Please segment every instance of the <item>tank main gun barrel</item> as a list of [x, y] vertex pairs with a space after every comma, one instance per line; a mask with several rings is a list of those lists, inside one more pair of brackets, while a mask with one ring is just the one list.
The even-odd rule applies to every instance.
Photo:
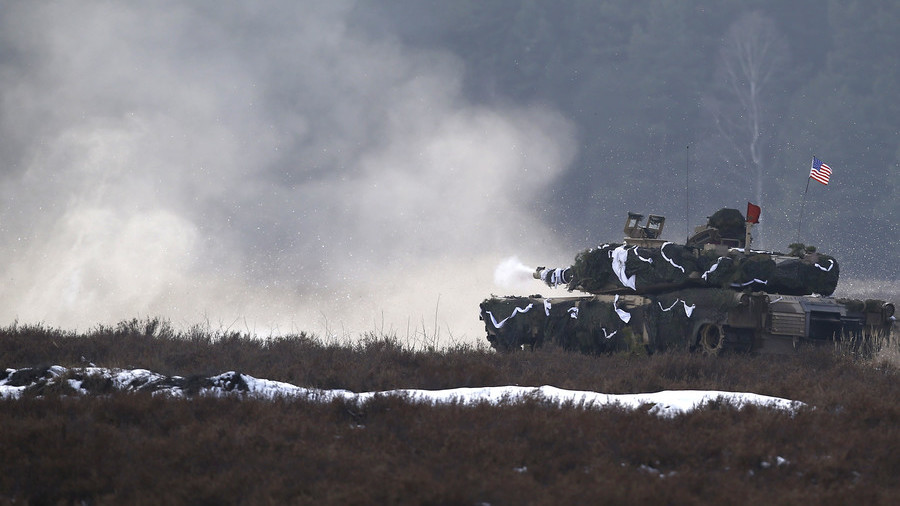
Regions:
[[568, 285], [572, 280], [571, 268], [562, 268], [550, 269], [543, 267], [538, 267], [533, 274], [534, 279], [540, 280], [550, 287], [554, 288], [563, 285]]

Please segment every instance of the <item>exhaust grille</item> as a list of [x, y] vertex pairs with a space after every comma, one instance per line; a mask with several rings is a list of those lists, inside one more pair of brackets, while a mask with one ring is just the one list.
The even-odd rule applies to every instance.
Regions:
[[771, 312], [771, 332], [775, 334], [797, 336], [804, 336], [806, 327], [805, 313], [795, 313]]

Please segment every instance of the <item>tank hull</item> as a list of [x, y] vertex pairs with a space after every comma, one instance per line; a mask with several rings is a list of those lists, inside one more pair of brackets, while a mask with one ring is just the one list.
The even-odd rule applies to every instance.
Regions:
[[488, 338], [493, 348], [503, 351], [537, 347], [552, 343], [565, 349], [589, 353], [631, 352], [636, 353], [681, 350], [717, 354], [725, 350], [766, 353], [791, 353], [804, 344], [817, 345], [843, 343], [863, 350], [891, 338], [894, 307], [885, 301], [840, 299], [829, 297], [784, 295], [761, 292], [738, 292], [729, 289], [709, 288], [686, 288], [658, 294], [628, 295], [607, 294], [545, 298], [540, 295], [497, 297], [484, 300], [480, 307]]

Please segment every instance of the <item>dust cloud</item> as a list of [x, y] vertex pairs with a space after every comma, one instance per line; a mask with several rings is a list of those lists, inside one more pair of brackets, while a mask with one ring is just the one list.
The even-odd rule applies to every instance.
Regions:
[[146, 2], [0, 2], [0, 194], [0, 324], [34, 323], [79, 330], [136, 317], [164, 317], [177, 326], [200, 324], [264, 335], [306, 331], [327, 337], [354, 337], [366, 331], [392, 332], [402, 339], [473, 343], [484, 336], [476, 311], [480, 300], [499, 289], [492, 276], [498, 263], [515, 252], [531, 263], [569, 265], [573, 249], [556, 243], [535, 201], [574, 157], [572, 125], [554, 111], [537, 105], [488, 105], [469, 102], [460, 91], [465, 69], [453, 54], [404, 46], [393, 35], [352, 22], [353, 3], [274, 1]]

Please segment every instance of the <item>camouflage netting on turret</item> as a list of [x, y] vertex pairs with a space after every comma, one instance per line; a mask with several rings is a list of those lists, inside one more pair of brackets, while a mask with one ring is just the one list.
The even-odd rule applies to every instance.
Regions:
[[642, 248], [634, 246], [630, 247], [618, 244], [609, 244], [579, 253], [571, 269], [572, 280], [568, 285], [569, 289], [597, 293], [628, 287], [638, 291], [665, 286], [678, 286], [686, 283], [690, 274], [698, 269], [695, 255], [683, 246], [670, 243], [666, 243], [663, 248]]
[[834, 293], [839, 275], [839, 268], [835, 258], [817, 253], [805, 253], [800, 256], [790, 256], [755, 252], [747, 256], [741, 249], [732, 249], [721, 255], [714, 250], [705, 250], [666, 242], [661, 248], [648, 248], [615, 244], [608, 244], [579, 253], [569, 271], [568, 289], [596, 293], [652, 293], [693, 286], [717, 287], [741, 290], [746, 289], [791, 295], [821, 294], [826, 296]]

